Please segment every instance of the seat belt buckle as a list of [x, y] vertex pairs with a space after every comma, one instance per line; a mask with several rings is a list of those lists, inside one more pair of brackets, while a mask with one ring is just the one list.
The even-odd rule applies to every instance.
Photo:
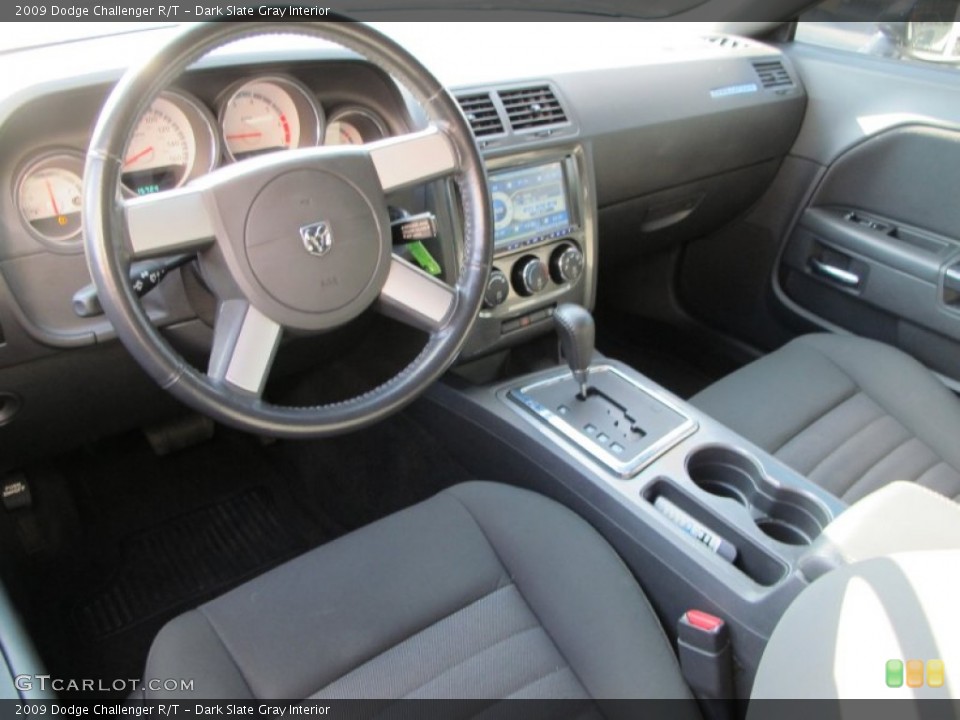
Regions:
[[699, 610], [688, 610], [678, 621], [678, 652], [682, 674], [699, 699], [726, 700], [734, 698], [732, 648], [728, 627], [723, 619]]

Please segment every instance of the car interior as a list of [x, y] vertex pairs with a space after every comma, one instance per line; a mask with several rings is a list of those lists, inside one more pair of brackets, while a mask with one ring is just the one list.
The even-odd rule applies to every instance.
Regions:
[[[955, 614], [960, 592], [960, 202], [960, 64], [832, 46], [809, 39], [856, 6], [899, 6], [897, 18], [927, 20], [914, 3], [828, 1], [818, 6], [777, 0], [758, 23], [732, 16], [662, 32], [641, 22], [566, 22], [569, 9], [517, 11], [519, 22], [429, 22], [421, 8], [399, 16], [407, 22], [355, 22], [336, 16], [177, 24], [154, 23], [2, 50], [0, 62], [0, 453], [3, 509], [0, 513], [0, 684], [3, 698], [40, 699], [680, 699], [691, 716], [742, 717], [751, 699], [956, 699], [949, 671], [960, 666]], [[660, 3], [673, 19], [703, 20], [711, 3]], [[632, 2], [610, 0], [589, 11], [628, 15]]]

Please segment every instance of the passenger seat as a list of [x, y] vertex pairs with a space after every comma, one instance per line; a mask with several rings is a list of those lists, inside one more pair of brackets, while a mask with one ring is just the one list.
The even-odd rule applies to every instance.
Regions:
[[956, 500], [960, 497], [960, 400], [928, 370], [908, 355], [886, 344], [851, 336], [820, 334], [803, 336], [708, 387], [690, 400], [694, 405], [769, 452], [849, 504], [894, 480], [909, 480]]

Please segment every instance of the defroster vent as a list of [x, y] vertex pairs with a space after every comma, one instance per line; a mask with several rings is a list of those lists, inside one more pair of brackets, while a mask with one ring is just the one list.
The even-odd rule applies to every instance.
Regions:
[[794, 86], [794, 82], [781, 61], [777, 60], [770, 61], [757, 61], [752, 64], [764, 88], [769, 89]]

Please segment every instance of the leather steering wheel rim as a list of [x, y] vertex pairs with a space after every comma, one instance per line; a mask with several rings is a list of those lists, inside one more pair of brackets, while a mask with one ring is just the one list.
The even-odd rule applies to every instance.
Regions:
[[[186, 28], [146, 61], [126, 72], [107, 100], [96, 125], [88, 153], [84, 177], [83, 226], [88, 265], [102, 305], [121, 342], [155, 381], [189, 406], [225, 424], [254, 433], [287, 438], [325, 437], [366, 426], [402, 408], [442, 375], [455, 360], [479, 312], [492, 259], [493, 243], [489, 201], [484, 164], [470, 129], [456, 102], [431, 73], [396, 43], [366, 25], [339, 18], [321, 23], [204, 23]], [[239, 338], [259, 321], [273, 323], [268, 312], [254, 311], [253, 300], [235, 299], [234, 304], [247, 313], [237, 328], [224, 331], [223, 343], [215, 331], [214, 356], [225, 346], [227, 370], [203, 372], [192, 366], [174, 349], [151, 322], [129, 283], [129, 265], [143, 253], [157, 234], [144, 219], [167, 218], [174, 236], [185, 217], [209, 211], [215, 236], [203, 251], [219, 256], [244, 256], [242, 251], [225, 250], [227, 229], [213, 207], [242, 183], [232, 177], [241, 171], [222, 168], [180, 190], [132, 200], [121, 197], [122, 159], [133, 128], [154, 97], [202, 56], [228, 42], [270, 33], [303, 35], [334, 42], [355, 52], [390, 74], [419, 102], [431, 124], [429, 130], [360, 149], [293, 149], [270, 156], [290, 156], [254, 163], [251, 173], [268, 173], [270, 181], [295, 170], [309, 177], [327, 177], [345, 162], [356, 177], [378, 171], [384, 195], [398, 173], [407, 181], [405, 160], [426, 154], [440, 159], [411, 185], [446, 176], [456, 181], [462, 210], [463, 242], [461, 262], [444, 316], [428, 323], [429, 338], [421, 354], [395, 377], [362, 395], [338, 403], [308, 407], [279, 406], [265, 401], [255, 386], [239, 387], [229, 382], [231, 361], [241, 368], [261, 361], [244, 362], [242, 347], [254, 347], [258, 356], [266, 351]], [[415, 309], [403, 308], [409, 318], [434, 313], [426, 303], [432, 293], [445, 300], [445, 291], [415, 274], [413, 268], [388, 257], [389, 268], [371, 270], [371, 285], [380, 284], [378, 299], [391, 305], [397, 282], [405, 281], [401, 305], [409, 300]], [[369, 227], [380, 227], [385, 207], [371, 210]], [[332, 181], [347, 194], [355, 179], [340, 181], [339, 176]], [[218, 326], [229, 304], [222, 298]]]

